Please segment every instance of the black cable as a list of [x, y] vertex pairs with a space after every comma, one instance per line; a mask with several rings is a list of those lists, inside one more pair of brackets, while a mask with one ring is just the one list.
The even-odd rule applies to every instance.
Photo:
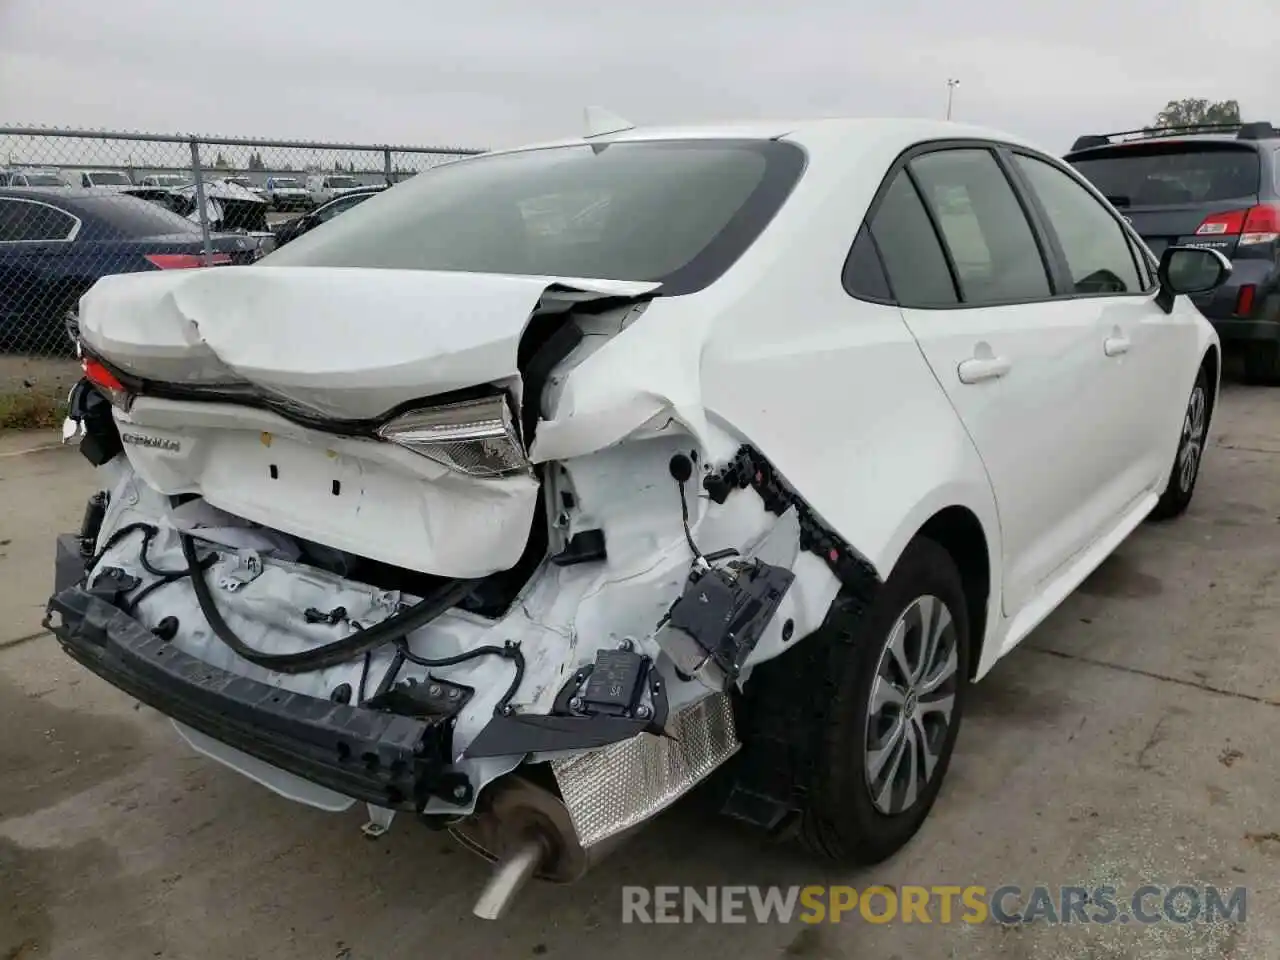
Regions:
[[425, 658], [410, 652], [407, 643], [403, 638], [396, 641], [397, 649], [404, 660], [429, 669], [451, 666], [483, 656], [495, 656], [511, 660], [515, 666], [515, 671], [512, 681], [507, 690], [495, 706], [495, 714], [505, 714], [509, 704], [517, 692], [522, 681], [525, 669], [525, 661], [519, 646], [511, 642], [502, 647], [487, 645], [475, 648], [452, 656], [440, 658]]
[[682, 454], [675, 454], [669, 462], [669, 471], [676, 484], [680, 499], [683, 531], [687, 542], [695, 558], [700, 559], [702, 555], [692, 536], [690, 524], [690, 517], [686, 492], [686, 484], [692, 476], [693, 470], [693, 464], [689, 457]]
[[[315, 671], [346, 661], [363, 652], [384, 644], [398, 641], [411, 632], [431, 622], [458, 603], [476, 588], [478, 580], [453, 580], [419, 602], [366, 629], [360, 630], [346, 637], [322, 646], [294, 653], [268, 654], [248, 646], [231, 629], [218, 610], [208, 583], [202, 573], [191, 578], [197, 601], [213, 632], [238, 655], [249, 662], [278, 672], [294, 674]], [[187, 534], [179, 533], [183, 551], [190, 570], [198, 568], [194, 539]]]
[[687, 542], [696, 559], [702, 556], [692, 536], [689, 518], [689, 511], [685, 487], [683, 483], [678, 483], [678, 490], [680, 498], [683, 530]]
[[726, 548], [704, 556], [697, 546], [692, 536], [686, 486], [692, 475], [693, 469], [692, 461], [681, 453], [673, 456], [669, 464], [669, 470], [676, 483], [680, 499], [683, 532], [696, 561], [700, 560], [707, 563], [740, 555], [735, 548]]
[[372, 650], [368, 650], [364, 653], [363, 662], [363, 666], [359, 682], [356, 705], [364, 704], [366, 687], [371, 664], [372, 654]]
[[[154, 580], [140, 589], [122, 605], [123, 612], [130, 614], [136, 611], [141, 602], [161, 587], [180, 581], [191, 575], [188, 571], [183, 571], [158, 577]], [[201, 561], [201, 570], [206, 570], [216, 562], [216, 555], [210, 555]]]
[[[103, 547], [89, 563], [85, 569], [90, 570], [98, 564], [106, 553], [130, 534], [141, 531], [143, 535], [139, 556], [140, 565], [157, 579], [143, 587], [122, 605], [122, 610], [127, 613], [132, 613], [143, 600], [161, 587], [180, 580], [190, 575], [190, 569], [176, 570], [164, 570], [155, 566], [149, 559], [149, 551], [155, 537], [161, 531], [154, 525], [142, 522], [136, 522], [124, 526], [113, 532]], [[214, 555], [201, 560], [201, 569], [205, 569], [217, 559]]]
[[143, 532], [143, 542], [139, 557], [140, 564], [148, 573], [158, 577], [173, 577], [180, 578], [190, 574], [189, 569], [177, 570], [165, 570], [155, 567], [150, 561], [148, 555], [152, 540], [161, 532], [157, 526], [143, 522], [134, 522], [114, 530], [100, 551], [87, 562], [86, 569], [90, 570], [100, 562], [108, 551], [118, 544], [128, 535], [139, 531]]
[[151, 524], [140, 522], [135, 522], [123, 526], [114, 531], [108, 538], [101, 549], [86, 563], [86, 570], [91, 570], [102, 560], [106, 553], [126, 536], [139, 530], [148, 532], [148, 536], [153, 536], [158, 532], [158, 528]]
[[519, 647], [510, 643], [503, 647], [488, 645], [447, 658], [429, 659], [411, 653], [404, 637], [432, 621], [462, 600], [473, 590], [478, 580], [452, 580], [435, 593], [379, 623], [331, 643], [297, 653], [267, 654], [249, 647], [231, 629], [218, 610], [204, 574], [216, 561], [216, 555], [198, 559], [193, 537], [178, 531], [187, 568], [179, 571], [168, 571], [155, 567], [147, 556], [151, 541], [160, 531], [154, 525], [138, 522], [115, 530], [95, 559], [93, 566], [112, 547], [132, 532], [143, 531], [143, 541], [139, 555], [140, 564], [157, 579], [144, 587], [127, 602], [127, 612], [135, 609], [142, 600], [163, 586], [190, 576], [197, 601], [213, 632], [237, 654], [252, 663], [284, 673], [310, 672], [340, 663], [363, 651], [365, 656], [357, 703], [363, 702], [373, 648], [389, 642], [397, 644], [397, 660], [410, 662], [429, 668], [451, 666], [482, 656], [493, 655], [511, 660], [515, 666], [513, 681], [497, 705], [496, 712], [503, 713], [517, 692], [525, 672], [525, 661]]

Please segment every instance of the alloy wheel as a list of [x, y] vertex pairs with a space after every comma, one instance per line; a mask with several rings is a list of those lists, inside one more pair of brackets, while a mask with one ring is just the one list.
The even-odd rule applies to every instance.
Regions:
[[1181, 443], [1178, 454], [1177, 467], [1179, 488], [1184, 494], [1190, 492], [1195, 481], [1201, 460], [1206, 429], [1206, 399], [1204, 390], [1198, 383], [1192, 392], [1184, 418]]
[[911, 602], [891, 627], [873, 679], [867, 711], [864, 763], [867, 787], [876, 810], [885, 815], [897, 815], [913, 806], [931, 780], [938, 765], [953, 717], [958, 687], [958, 635], [948, 606], [936, 596], [922, 596]]

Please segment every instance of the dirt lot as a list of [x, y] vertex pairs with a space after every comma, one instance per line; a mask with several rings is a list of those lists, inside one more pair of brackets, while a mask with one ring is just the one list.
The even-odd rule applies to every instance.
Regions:
[[[706, 812], [697, 794], [673, 810], [577, 888], [536, 887], [498, 924], [484, 924], [468, 914], [487, 868], [442, 836], [401, 821], [378, 843], [360, 836], [360, 814], [328, 815], [291, 804], [186, 750], [165, 721], [69, 662], [38, 628], [55, 530], [76, 525], [90, 484], [89, 469], [69, 451], [11, 455], [31, 438], [0, 440], [0, 807], [0, 958], [360, 960], [608, 956], [628, 960], [658, 956], [858, 958], [1272, 958], [1280, 956], [1280, 770], [1274, 749], [1280, 718], [1280, 392], [1232, 386], [1225, 393], [1195, 504], [1182, 521], [1143, 529], [977, 689], [940, 805], [919, 838], [895, 861], [859, 874], [836, 873]], [[1186, 883], [1249, 887], [1247, 921], [1241, 925], [982, 926], [940, 925], [625, 925], [619, 922], [622, 884], [1036, 884], [1139, 885]]]
[[81, 374], [79, 364], [72, 358], [50, 357], [35, 357], [22, 355], [0, 354], [0, 395], [31, 390], [63, 398]]

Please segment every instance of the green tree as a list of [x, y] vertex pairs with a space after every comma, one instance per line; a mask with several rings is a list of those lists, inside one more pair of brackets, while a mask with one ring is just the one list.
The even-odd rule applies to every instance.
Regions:
[[252, 171], [260, 171], [265, 169], [265, 165], [259, 152], [255, 152], [251, 153], [247, 164], [247, 168]]
[[219, 151], [215, 158], [214, 167], [218, 169], [224, 169], [228, 167], [228, 163], [223, 154]]
[[1213, 102], [1203, 98], [1185, 98], [1180, 100], [1171, 100], [1156, 116], [1153, 127], [1159, 129], [1180, 130], [1192, 125], [1203, 124], [1227, 124], [1240, 122], [1240, 106], [1237, 100], [1228, 100]]

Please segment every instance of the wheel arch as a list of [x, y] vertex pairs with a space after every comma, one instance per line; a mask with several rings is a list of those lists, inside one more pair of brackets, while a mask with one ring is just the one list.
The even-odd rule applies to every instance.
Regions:
[[973, 511], [964, 506], [951, 506], [934, 513], [915, 536], [931, 540], [948, 552], [959, 572], [966, 600], [970, 642], [967, 669], [971, 680], [976, 677], [986, 639], [991, 608], [993, 574], [990, 548], [981, 522]]
[[1206, 350], [1200, 367], [1205, 370], [1211, 387], [1209, 394], [1206, 422], [1206, 431], [1212, 423], [1220, 391], [1222, 362], [1219, 344], [1211, 343]]
[[920, 504], [909, 515], [891, 544], [876, 558], [878, 570], [887, 578], [910, 543], [919, 538], [930, 539], [945, 549], [952, 558], [961, 577], [967, 603], [970, 634], [970, 679], [977, 679], [990, 665], [983, 653], [999, 645], [988, 643], [989, 637], [1001, 623], [1002, 555], [998, 514], [993, 492], [988, 484], [967, 483], [946, 485]]

